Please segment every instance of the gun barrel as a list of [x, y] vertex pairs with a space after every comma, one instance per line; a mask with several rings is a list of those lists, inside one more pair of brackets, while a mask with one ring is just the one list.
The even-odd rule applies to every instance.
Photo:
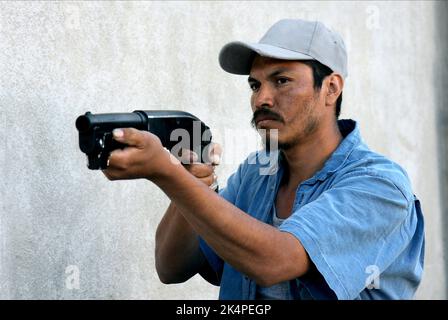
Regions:
[[171, 152], [178, 155], [178, 151], [186, 148], [194, 151], [200, 157], [200, 161], [204, 162], [203, 152], [210, 144], [212, 137], [208, 126], [192, 114], [182, 111], [170, 110], [172, 111], [156, 110], [136, 110], [131, 113], [114, 113], [94, 114], [87, 112], [76, 119], [75, 125], [79, 132], [79, 148], [88, 156], [88, 169], [103, 169], [107, 168], [107, 160], [109, 155], [114, 149], [127, 147], [112, 138], [112, 131], [117, 128], [133, 128], [150, 132], [158, 137], [162, 145]]
[[147, 119], [139, 113], [119, 113], [97, 114], [94, 115], [89, 112], [85, 114], [78, 117], [75, 124], [77, 129], [80, 133], [89, 132], [97, 126], [101, 126], [102, 130], [107, 130], [117, 128], [121, 128], [132, 127], [138, 129], [145, 129], [147, 126]]

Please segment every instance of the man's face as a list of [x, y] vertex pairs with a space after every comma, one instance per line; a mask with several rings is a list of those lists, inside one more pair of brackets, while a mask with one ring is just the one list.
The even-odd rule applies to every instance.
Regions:
[[324, 107], [324, 102], [314, 88], [313, 74], [311, 67], [298, 61], [291, 61], [279, 60], [257, 56], [254, 60], [248, 81], [252, 90], [251, 105], [254, 115], [252, 123], [256, 129], [266, 129], [266, 143], [269, 143], [270, 129], [278, 129], [278, 147], [285, 150], [306, 140], [316, 131], [319, 125]]

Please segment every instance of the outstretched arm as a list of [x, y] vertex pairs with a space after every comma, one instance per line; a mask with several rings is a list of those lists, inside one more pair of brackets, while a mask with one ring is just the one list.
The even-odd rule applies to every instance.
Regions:
[[198, 235], [178, 210], [173, 202], [171, 202], [157, 229], [156, 236], [156, 248], [155, 253], [156, 269], [160, 280], [164, 283], [179, 283], [187, 280], [198, 273], [202, 275], [204, 279], [214, 284], [218, 284], [218, 278], [206, 260], [199, 247]]
[[182, 215], [196, 233], [202, 236], [221, 258], [238, 270], [253, 279], [262, 286], [269, 286], [276, 283], [302, 276], [309, 268], [310, 262], [306, 252], [300, 242], [289, 233], [281, 232], [269, 225], [261, 222], [250, 216], [222, 198], [200, 181], [192, 176], [176, 159], [163, 149], [157, 137], [149, 133], [131, 129], [124, 129], [114, 132], [115, 139], [132, 146], [123, 150], [115, 150], [110, 156], [110, 167], [103, 172], [110, 180], [136, 178], [147, 178], [160, 187], [176, 205]]
[[[157, 229], [156, 236], [156, 246], [155, 255], [156, 267], [160, 280], [164, 283], [177, 283], [186, 281], [197, 273], [201, 274], [202, 277], [211, 283], [217, 285], [219, 284], [219, 277], [210, 266], [199, 247], [198, 235], [176, 207], [174, 203], [171, 202]], [[219, 163], [219, 159], [213, 158], [213, 163], [209, 164], [197, 163], [197, 157], [193, 152], [182, 152], [182, 158], [189, 160], [189, 164], [183, 166], [194, 176], [208, 186], [212, 185], [215, 181], [214, 166]], [[213, 156], [220, 156], [220, 149], [218, 145], [214, 145], [212, 150]]]

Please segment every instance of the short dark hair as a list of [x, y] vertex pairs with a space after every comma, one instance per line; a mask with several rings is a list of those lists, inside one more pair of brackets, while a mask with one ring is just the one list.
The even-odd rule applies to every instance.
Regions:
[[[316, 90], [320, 90], [323, 82], [324, 78], [331, 74], [333, 72], [330, 68], [315, 60], [302, 60], [301, 62], [311, 67], [313, 72], [314, 84], [315, 91]], [[335, 113], [336, 119], [338, 119], [340, 115], [341, 110], [342, 98], [342, 91], [336, 102], [336, 106]]]

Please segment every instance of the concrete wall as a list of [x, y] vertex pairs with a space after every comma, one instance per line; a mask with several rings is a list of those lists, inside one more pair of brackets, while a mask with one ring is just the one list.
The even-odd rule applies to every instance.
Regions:
[[[436, 27], [438, 31], [438, 37], [435, 41], [441, 43], [437, 51], [434, 63], [435, 67], [435, 71], [433, 77], [433, 84], [435, 88], [438, 88], [436, 94], [436, 105], [437, 107], [436, 124], [438, 139], [438, 145], [439, 175], [439, 179], [441, 194], [444, 200], [448, 194], [448, 145], [447, 141], [448, 135], [448, 78], [446, 75], [448, 68], [448, 47], [446, 44], [448, 37], [448, 2], [439, 2], [435, 8], [437, 13], [436, 18]], [[442, 218], [441, 225], [443, 232], [444, 253], [445, 273], [448, 272], [448, 233], [445, 231], [448, 230], [448, 203], [445, 201], [441, 201], [442, 208]], [[446, 288], [448, 296], [448, 285]]]
[[138, 109], [179, 109], [192, 112], [208, 123], [230, 157], [219, 170], [222, 185], [247, 153], [225, 136], [232, 129], [249, 129], [250, 111], [246, 78], [226, 74], [218, 67], [217, 56], [222, 45], [231, 40], [258, 40], [270, 25], [281, 18], [320, 19], [343, 34], [349, 49], [349, 77], [346, 83], [342, 116], [358, 119], [365, 139], [371, 147], [398, 162], [408, 170], [417, 195], [421, 198], [426, 219], [427, 250], [425, 276], [417, 297], [424, 299], [446, 299], [446, 278], [442, 226], [446, 225], [447, 208], [440, 203], [447, 197], [446, 100], [447, 62], [446, 5], [432, 2], [242, 2], [154, 2], [0, 2], [0, 171], [0, 263], [0, 298], [5, 299], [214, 299], [219, 290], [196, 277], [184, 284], [166, 286], [159, 282], [154, 269], [154, 236], [156, 227], [168, 203], [167, 197], [151, 183], [144, 181], [108, 182], [101, 173], [86, 170], [84, 157], [78, 149], [74, 120], [88, 109], [94, 112], [120, 112]]

